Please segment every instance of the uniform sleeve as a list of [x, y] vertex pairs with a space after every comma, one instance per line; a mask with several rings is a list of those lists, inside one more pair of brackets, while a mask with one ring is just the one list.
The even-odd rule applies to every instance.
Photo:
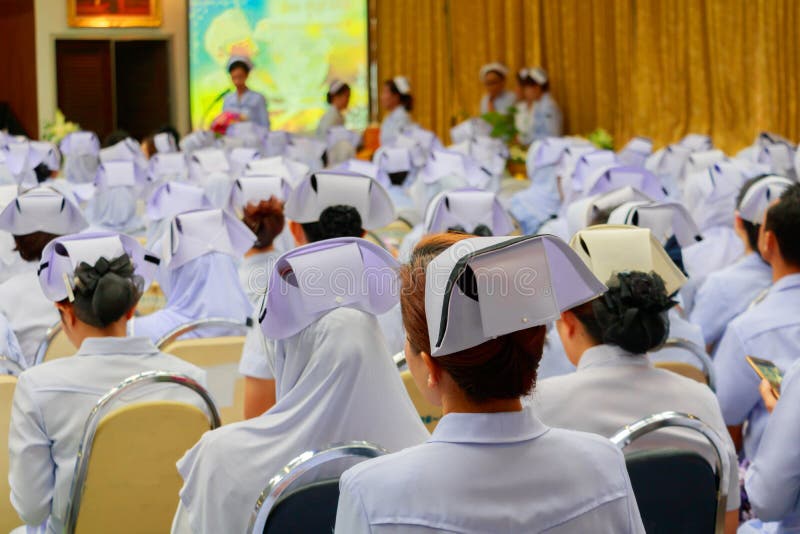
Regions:
[[487, 94], [484, 94], [481, 99], [480, 104], [480, 114], [482, 115], [489, 112], [489, 98]]
[[724, 331], [727, 322], [732, 318], [727, 311], [728, 307], [725, 301], [724, 291], [718, 285], [714, 276], [710, 276], [696, 293], [693, 308], [689, 316], [689, 321], [700, 326], [706, 345], [712, 344], [719, 340]]
[[335, 534], [368, 534], [372, 532], [371, 526], [359, 492], [352, 482], [352, 479], [347, 472], [342, 476], [340, 483], [340, 492], [335, 523]]
[[247, 333], [239, 366], [239, 371], [242, 375], [254, 378], [265, 379], [274, 379], [274, 372], [271, 365], [272, 358], [269, 357], [273, 352], [274, 343], [265, 340], [259, 328], [255, 327], [250, 329]]
[[266, 100], [264, 96], [258, 93], [258, 96], [254, 111], [254, 117], [251, 119], [256, 123], [266, 127], [269, 129], [270, 127], [270, 122], [268, 113], [267, 108], [267, 104]]
[[32, 386], [24, 373], [19, 377], [12, 402], [12, 412], [9, 433], [9, 482], [11, 490], [11, 502], [23, 521], [29, 525], [40, 525], [50, 514], [54, 488], [54, 473], [56, 468], [51, 455], [51, 441], [46, 432], [42, 415], [35, 401]]
[[546, 135], [549, 136], [557, 137], [561, 136], [561, 125], [562, 119], [560, 110], [555, 102], [551, 99], [548, 99], [548, 109], [547, 107], [548, 114], [546, 117]]
[[782, 395], [769, 419], [754, 460], [747, 472], [745, 486], [752, 506], [758, 518], [764, 521], [777, 521], [797, 510], [800, 497], [800, 448], [796, 446], [800, 441], [800, 378], [796, 378], [799, 367], [794, 366], [792, 376], [787, 378], [782, 385]]
[[716, 377], [716, 392], [725, 423], [729, 426], [742, 425], [752, 410], [760, 402], [759, 379], [745, 359], [746, 352], [735, 324], [727, 327], [716, 352], [713, 365]]

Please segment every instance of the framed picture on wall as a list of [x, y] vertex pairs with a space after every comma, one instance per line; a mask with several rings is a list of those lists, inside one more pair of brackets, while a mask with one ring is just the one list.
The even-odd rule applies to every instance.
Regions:
[[123, 27], [159, 27], [162, 21], [161, 0], [67, 0], [68, 25], [72, 27], [91, 27], [100, 28]]

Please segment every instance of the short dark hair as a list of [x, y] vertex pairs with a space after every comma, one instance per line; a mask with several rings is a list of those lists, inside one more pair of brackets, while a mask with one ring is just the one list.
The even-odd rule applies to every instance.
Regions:
[[251, 70], [248, 64], [243, 61], [233, 61], [228, 68], [229, 75], [234, 70], [238, 68], [242, 68], [245, 72], [249, 74], [250, 70]]
[[[760, 222], [753, 222], [740, 218], [743, 228], [745, 231], [750, 248], [756, 251], [760, 255], [758, 248], [758, 239], [760, 226]], [[752, 186], [767, 175], [761, 175], [746, 181], [739, 191], [736, 201], [736, 205], [740, 206], [745, 196]]]
[[32, 262], [41, 260], [42, 251], [49, 242], [58, 237], [58, 235], [45, 232], [39, 231], [22, 235], [14, 235], [15, 249], [24, 261]]
[[332, 93], [329, 90], [326, 94], [326, 100], [328, 104], [332, 103], [334, 97], [335, 97], [350, 91], [350, 86], [344, 82], [338, 90]]
[[336, 205], [329, 207], [322, 211], [318, 221], [307, 223], [303, 223], [302, 227], [308, 241], [312, 243], [328, 239], [343, 237], [362, 237], [364, 233], [362, 226], [362, 220], [359, 213], [354, 207], [347, 205]]
[[103, 142], [103, 149], [114, 145], [130, 137], [130, 135], [127, 131], [120, 129], [112, 131], [108, 136], [106, 136]]
[[768, 209], [765, 222], [765, 231], [773, 232], [777, 240], [781, 256], [785, 262], [795, 267], [800, 267], [800, 227], [800, 184], [793, 184], [784, 191], [780, 197], [779, 201]]
[[412, 111], [413, 107], [413, 98], [411, 94], [405, 94], [401, 93], [394, 80], [385, 80], [384, 84], [389, 88], [391, 92], [399, 97], [401, 105], [408, 111]]

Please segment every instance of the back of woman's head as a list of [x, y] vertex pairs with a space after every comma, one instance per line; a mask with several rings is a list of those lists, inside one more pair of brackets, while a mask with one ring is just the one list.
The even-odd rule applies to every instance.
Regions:
[[127, 253], [112, 260], [101, 258], [92, 265], [82, 261], [75, 270], [75, 280], [73, 308], [79, 320], [89, 325], [99, 328], [104, 328], [118, 321], [136, 305], [141, 296], [144, 283], [143, 279], [134, 273], [134, 267]]
[[[546, 331], [546, 325], [531, 328], [500, 336], [473, 347], [444, 356], [434, 357], [434, 361], [447, 372], [473, 402], [483, 402], [495, 399], [514, 399], [528, 394], [535, 385], [537, 369], [541, 358]], [[456, 243], [474, 236], [452, 233], [430, 234], [422, 239], [414, 250], [409, 263], [401, 268], [401, 310], [408, 341], [413, 351], [430, 354], [431, 350], [425, 305], [426, 267], [437, 256]]]
[[29, 262], [41, 260], [43, 250], [47, 244], [58, 236], [50, 233], [38, 231], [29, 234], [13, 236], [15, 243], [15, 249], [23, 260]]
[[313, 243], [322, 240], [343, 237], [361, 237], [365, 234], [362, 225], [362, 220], [359, 213], [354, 207], [347, 205], [334, 205], [323, 210], [316, 222], [302, 224], [303, 229], [309, 242]]
[[667, 312], [675, 303], [668, 297], [663, 279], [656, 273], [646, 273], [638, 271], [615, 273], [607, 283], [608, 291], [602, 296], [572, 310], [585, 328], [589, 336], [598, 343], [616, 345], [631, 353], [642, 354], [662, 345], [668, 337], [670, 324]]
[[272, 246], [275, 238], [282, 232], [285, 224], [285, 219], [283, 211], [283, 203], [274, 196], [267, 200], [262, 200], [257, 203], [251, 203], [244, 207], [243, 214], [243, 222], [257, 237], [253, 247], [257, 249], [265, 249]]

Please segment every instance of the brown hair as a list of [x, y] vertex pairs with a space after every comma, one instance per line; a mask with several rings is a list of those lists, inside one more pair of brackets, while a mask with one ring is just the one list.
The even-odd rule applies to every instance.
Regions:
[[42, 251], [48, 243], [59, 236], [45, 232], [39, 231], [23, 235], [14, 235], [15, 249], [20, 255], [23, 260], [29, 262], [41, 260]]
[[[447, 372], [471, 400], [479, 403], [495, 399], [515, 399], [527, 394], [533, 389], [545, 339], [546, 327], [542, 325], [494, 338], [474, 347], [444, 356], [435, 357], [434, 361]], [[425, 310], [425, 271], [429, 262], [453, 244], [473, 236], [449, 233], [431, 235], [423, 238], [415, 248], [409, 263], [401, 268], [401, 307], [403, 322], [411, 348], [417, 352], [423, 351], [429, 354], [431, 350]]]
[[257, 238], [254, 243], [253, 247], [257, 249], [264, 249], [272, 246], [274, 240], [282, 231], [285, 224], [285, 220], [283, 212], [283, 203], [273, 196], [266, 200], [262, 200], [257, 204], [251, 203], [244, 207], [243, 221], [248, 228], [255, 233]]

